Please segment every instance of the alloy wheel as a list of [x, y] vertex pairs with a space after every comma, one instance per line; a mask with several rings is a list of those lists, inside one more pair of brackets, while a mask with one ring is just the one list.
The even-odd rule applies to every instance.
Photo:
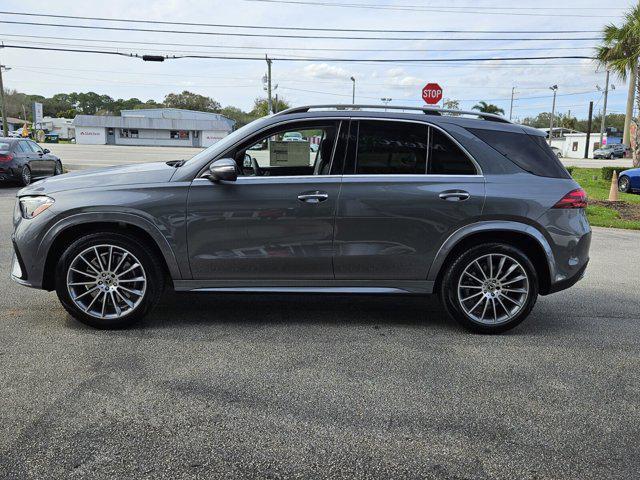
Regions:
[[115, 245], [103, 244], [90, 247], [84, 250], [73, 259], [67, 271], [67, 289], [70, 297], [77, 307], [89, 315], [101, 319], [119, 319], [134, 311], [143, 300], [147, 287], [147, 280], [144, 268], [138, 259], [130, 251]]
[[31, 172], [29, 168], [25, 166], [22, 170], [21, 177], [22, 175], [22, 180], [24, 185], [29, 185], [31, 182]]
[[494, 325], [506, 322], [513, 318], [524, 308], [530, 291], [529, 276], [523, 266], [516, 260], [508, 255], [500, 254], [487, 254], [473, 260], [467, 265], [459, 279], [457, 291], [458, 300], [465, 314], [474, 321], [486, 325]]
[[619, 190], [622, 192], [627, 192], [629, 188], [629, 179], [626, 177], [621, 177], [619, 181]]

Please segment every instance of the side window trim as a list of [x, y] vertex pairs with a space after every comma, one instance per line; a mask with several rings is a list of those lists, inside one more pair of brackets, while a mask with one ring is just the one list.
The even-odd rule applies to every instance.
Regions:
[[430, 122], [414, 120], [386, 118], [366, 117], [356, 117], [351, 119], [358, 125], [355, 136], [355, 148], [349, 167], [351, 172], [350, 176], [367, 177], [379, 177], [382, 175], [376, 174], [356, 174], [357, 152], [357, 145], [359, 137], [359, 129], [360, 121], [367, 121], [371, 120], [376, 121], [409, 123], [425, 125], [428, 129], [428, 141], [430, 146], [431, 138], [431, 129], [434, 128], [441, 132], [455, 144], [465, 155], [471, 162], [475, 168], [476, 174], [471, 175], [451, 174], [427, 174], [430, 157], [430, 147], [427, 152], [427, 166], [424, 174], [388, 174], [384, 176], [408, 177], [413, 176], [418, 177], [422, 177], [426, 175], [433, 177], [480, 177], [484, 176], [482, 169], [478, 163], [464, 146], [463, 146], [444, 129]]

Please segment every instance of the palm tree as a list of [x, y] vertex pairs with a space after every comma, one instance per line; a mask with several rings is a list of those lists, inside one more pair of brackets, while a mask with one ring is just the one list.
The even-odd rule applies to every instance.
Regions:
[[[600, 64], [613, 72], [624, 81], [629, 81], [628, 95], [625, 116], [623, 144], [630, 145], [630, 126], [632, 122], [634, 95], [637, 99], [640, 107], [640, 85], [638, 81], [638, 70], [640, 66], [638, 60], [640, 53], [640, 5], [636, 5], [624, 15], [624, 22], [621, 27], [611, 24], [604, 27], [603, 34], [603, 43], [596, 48], [596, 57]], [[633, 153], [634, 166], [638, 166], [640, 160], [638, 140]]]
[[480, 101], [480, 102], [471, 108], [484, 113], [498, 114], [503, 115], [505, 110], [493, 104], [490, 104], [484, 101]]

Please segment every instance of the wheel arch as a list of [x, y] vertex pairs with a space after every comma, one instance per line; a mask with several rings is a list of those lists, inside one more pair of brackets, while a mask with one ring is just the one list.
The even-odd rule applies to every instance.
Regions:
[[55, 270], [57, 261], [68, 244], [81, 236], [93, 233], [121, 233], [126, 234], [138, 240], [144, 245], [149, 247], [158, 257], [169, 280], [182, 278], [177, 260], [171, 247], [162, 233], [151, 223], [140, 217], [128, 214], [116, 214], [110, 213], [107, 220], [103, 214], [96, 215], [90, 214], [80, 214], [68, 217], [55, 225], [48, 231], [40, 245], [39, 256], [46, 258], [42, 277], [42, 288], [52, 291], [55, 287]]
[[498, 221], [494, 222], [482, 222], [463, 227], [452, 234], [444, 243], [436, 255], [429, 271], [427, 280], [434, 282], [434, 291], [438, 291], [447, 266], [463, 251], [470, 247], [482, 243], [499, 242], [515, 246], [529, 256], [535, 268], [538, 277], [540, 294], [544, 295], [550, 291], [551, 284], [555, 274], [555, 261], [551, 247], [542, 233], [533, 226], [516, 222]]

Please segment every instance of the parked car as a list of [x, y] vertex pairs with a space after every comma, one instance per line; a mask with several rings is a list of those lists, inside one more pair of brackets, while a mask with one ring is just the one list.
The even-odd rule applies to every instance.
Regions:
[[22, 185], [29, 185], [33, 180], [55, 175], [59, 175], [63, 173], [63, 167], [60, 158], [50, 153], [48, 149], [43, 149], [36, 143], [29, 139], [7, 137], [3, 138], [0, 137], [0, 181], [17, 181], [22, 183]]
[[[193, 292], [296, 292], [439, 295], [448, 314], [473, 332], [498, 333], [513, 327], [529, 316], [538, 296], [569, 288], [582, 278], [588, 263], [591, 230], [585, 214], [586, 194], [563, 167], [539, 130], [517, 125], [493, 114], [459, 111], [454, 117], [430, 108], [349, 106], [293, 108], [258, 120], [239, 129], [186, 162], [148, 163], [72, 173], [43, 181], [17, 192], [12, 279], [21, 284], [56, 292], [64, 308], [78, 320], [98, 328], [124, 327], [145, 316], [160, 298], [164, 287]], [[249, 147], [283, 137], [289, 132], [310, 132], [323, 138], [312, 163], [300, 149], [265, 149], [278, 160], [257, 164]]]
[[626, 146], [622, 144], [608, 144], [594, 151], [594, 159], [603, 159], [624, 158], [626, 150]]
[[558, 147], [552, 146], [550, 147], [553, 152], [558, 158], [562, 158], [563, 157], [562, 152]]
[[636, 193], [640, 194], [640, 168], [634, 168], [623, 171], [619, 174], [618, 181], [618, 187], [619, 191], [626, 193]]

